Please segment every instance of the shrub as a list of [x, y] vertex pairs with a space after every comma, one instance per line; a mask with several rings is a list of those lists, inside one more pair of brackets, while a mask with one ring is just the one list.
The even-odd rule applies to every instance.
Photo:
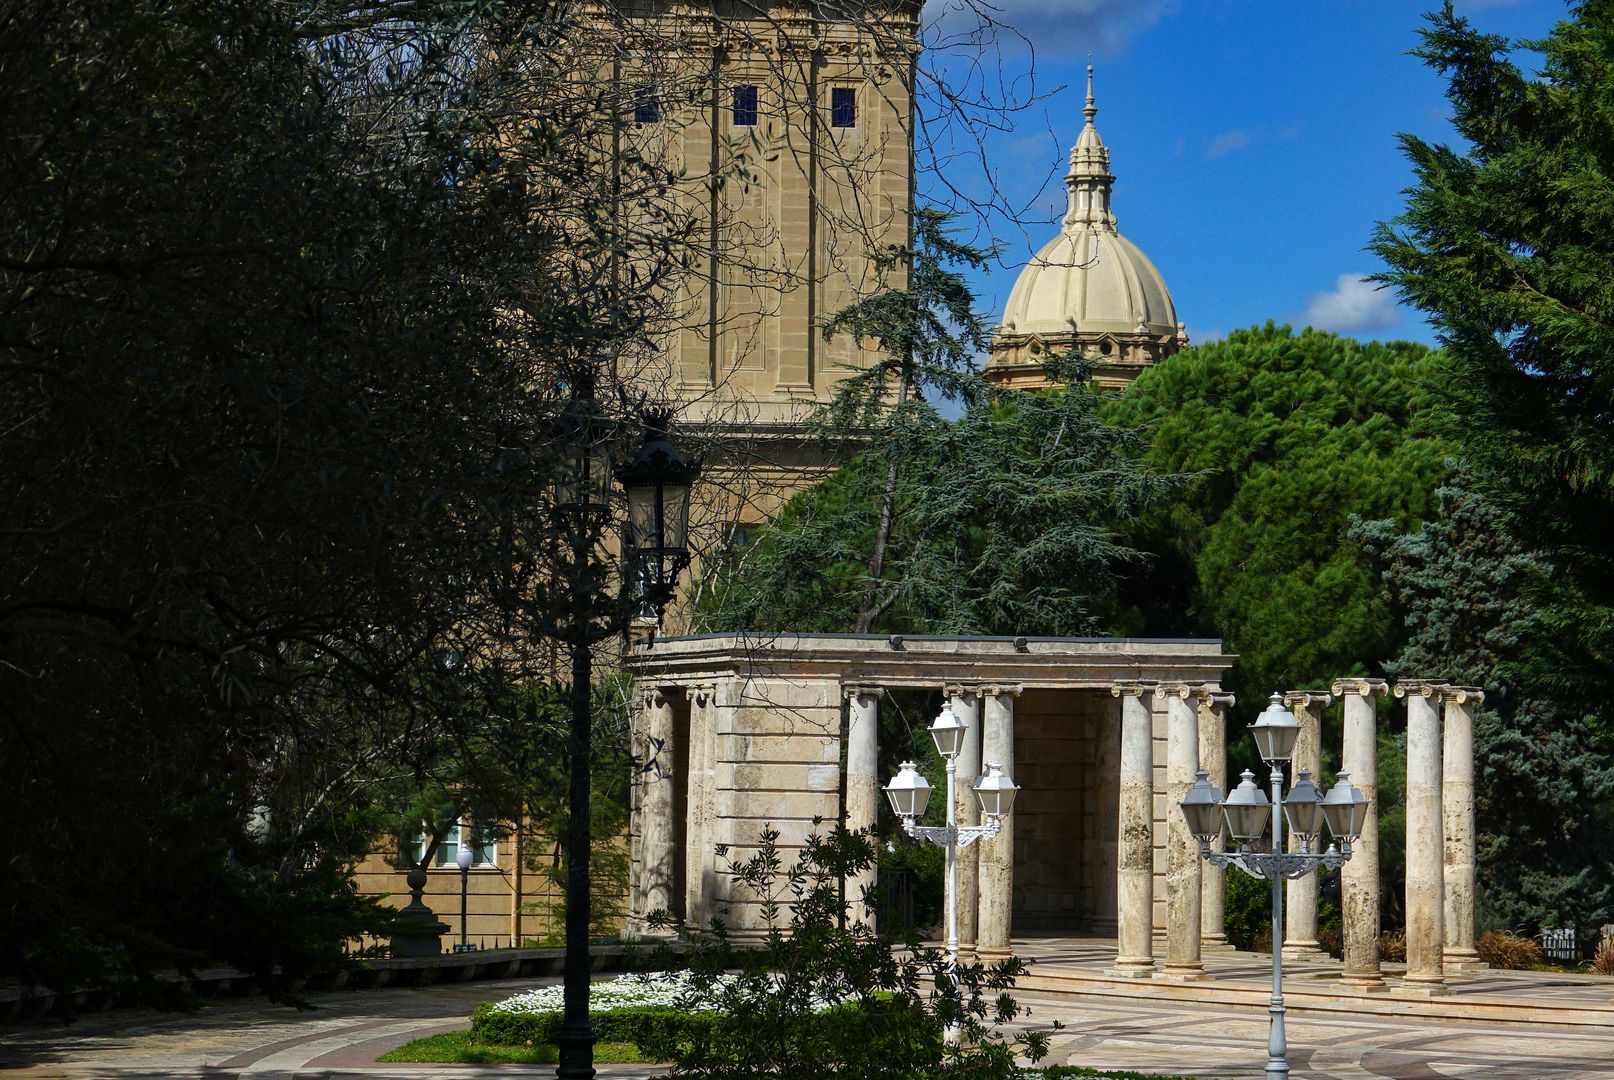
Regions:
[[[693, 1012], [663, 1006], [631, 1006], [591, 1012], [590, 1018], [597, 1042], [633, 1043], [643, 1048], [646, 1043], [686, 1041], [705, 1037], [716, 1021], [715, 1013]], [[472, 1033], [480, 1042], [506, 1046], [540, 1046], [557, 1044], [564, 1017], [563, 1011], [522, 1012], [503, 1009], [492, 1003], [483, 1003], [472, 1015]]]
[[1406, 959], [1406, 945], [1404, 931], [1400, 930], [1386, 931], [1381, 935], [1380, 944], [1380, 952], [1381, 960], [1387, 962], [1404, 963]]
[[1271, 922], [1272, 917], [1270, 883], [1253, 878], [1231, 867], [1225, 872], [1226, 891], [1224, 925], [1229, 942], [1234, 948], [1244, 951], [1270, 951]]
[[[765, 829], [754, 855], [727, 868], [738, 890], [753, 895], [765, 924], [760, 942], [736, 946], [720, 919], [706, 929], [677, 926], [689, 967], [689, 987], [679, 1005], [682, 1010], [713, 1009], [717, 1013], [699, 1037], [681, 1038], [670, 1027], [641, 1048], [655, 1060], [674, 1061], [679, 1075], [703, 1080], [724, 1080], [734, 1077], [807, 1075], [832, 1080], [928, 1080], [939, 1077], [1008, 1080], [1018, 1075], [1016, 1052], [1035, 1062], [1046, 1053], [1048, 1034], [1029, 1031], [1013, 1042], [998, 1029], [1024, 1012], [1007, 992], [1026, 965], [1015, 957], [989, 966], [970, 961], [951, 968], [944, 953], [910, 938], [904, 947], [864, 923], [850, 919], [838, 882], [874, 865], [875, 851], [867, 835], [836, 828], [827, 838], [812, 834], [788, 867], [780, 857], [777, 831]], [[956, 1024], [962, 1037], [955, 1045], [943, 1041], [944, 1030]]]
[[1509, 970], [1530, 970], [1541, 966], [1544, 960], [1543, 953], [1534, 939], [1509, 931], [1488, 931], [1481, 935], [1476, 943], [1476, 948], [1482, 960], [1494, 968]]
[[1614, 976], [1614, 936], [1605, 934], [1600, 940], [1590, 965], [1592, 971], [1600, 975]]

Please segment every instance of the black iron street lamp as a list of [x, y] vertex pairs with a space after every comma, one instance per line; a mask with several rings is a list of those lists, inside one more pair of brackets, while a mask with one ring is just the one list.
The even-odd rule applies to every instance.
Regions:
[[[570, 647], [569, 818], [566, 831], [568, 859], [565, 893], [565, 961], [563, 975], [564, 1019], [558, 1038], [558, 1076], [562, 1080], [590, 1080], [595, 1074], [592, 1057], [594, 1034], [589, 1018], [591, 897], [590, 877], [592, 645], [626, 628], [630, 619], [653, 619], [658, 626], [675, 593], [679, 574], [689, 565], [688, 528], [691, 488], [701, 469], [670, 442], [670, 411], [646, 410], [642, 443], [633, 459], [612, 471], [608, 454], [613, 427], [603, 418], [587, 381], [579, 385], [562, 417], [562, 434], [570, 453], [556, 485], [556, 507], [570, 533], [570, 621], [562, 635]], [[622, 596], [609, 603], [604, 593], [606, 568], [597, 555], [604, 526], [610, 517], [612, 472], [625, 490], [628, 512], [623, 548]]]

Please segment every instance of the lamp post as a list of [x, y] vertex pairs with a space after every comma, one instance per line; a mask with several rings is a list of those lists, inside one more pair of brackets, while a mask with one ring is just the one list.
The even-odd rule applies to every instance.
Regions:
[[[1201, 857], [1219, 868], [1233, 867], [1255, 878], [1271, 881], [1273, 958], [1268, 1059], [1264, 1072], [1268, 1078], [1285, 1078], [1289, 1073], [1282, 992], [1283, 882], [1322, 869], [1336, 869], [1351, 858], [1351, 843], [1359, 837], [1369, 802], [1342, 771], [1335, 786], [1322, 797], [1306, 769], [1301, 770], [1286, 799], [1283, 795], [1283, 765], [1291, 758], [1299, 732], [1298, 723], [1276, 694], [1250, 729], [1262, 757], [1270, 767], [1271, 800], [1255, 785], [1252, 771], [1243, 771], [1240, 785], [1224, 799], [1203, 768], [1180, 804], [1192, 835], [1199, 841]], [[1216, 852], [1211, 846], [1223, 827], [1219, 815], [1238, 847], [1234, 852]], [[1302, 846], [1300, 852], [1286, 853], [1283, 849], [1284, 818]], [[1324, 823], [1338, 844], [1319, 852], [1311, 851]], [[1272, 837], [1270, 851], [1257, 851], [1252, 847], [1264, 836], [1270, 819]], [[1271, 813], [1275, 806], [1282, 806], [1283, 814]]]
[[460, 841], [456, 855], [455, 862], [460, 872], [461, 888], [461, 929], [460, 952], [467, 950], [468, 872], [474, 861], [474, 855], [470, 847], [465, 841], [465, 827], [463, 823], [459, 826], [460, 832]]
[[[701, 466], [685, 458], [669, 440], [671, 413], [667, 410], [645, 410], [642, 442], [632, 462], [611, 469], [608, 446], [614, 429], [601, 415], [590, 377], [579, 378], [557, 432], [568, 452], [555, 485], [555, 509], [568, 542], [566, 616], [558, 636], [569, 645], [571, 668], [568, 819], [565, 835], [568, 859], [565, 887], [565, 958], [563, 972], [563, 1021], [557, 1040], [559, 1080], [590, 1080], [595, 1074], [592, 1057], [594, 1034], [589, 1018], [591, 898], [590, 894], [592, 707], [592, 646], [626, 628], [628, 619], [651, 618], [659, 625], [664, 608], [674, 595], [679, 574], [690, 562], [687, 531], [691, 488]], [[613, 474], [625, 491], [628, 509], [621, 596], [607, 594], [608, 569], [597, 556], [610, 511]]]
[[[978, 841], [998, 835], [1003, 817], [1010, 812], [1018, 789], [997, 763], [986, 763], [982, 774], [972, 785], [984, 820], [980, 826], [958, 826], [954, 795], [957, 761], [967, 728], [946, 705], [928, 730], [946, 765], [946, 825], [938, 827], [917, 825], [917, 820], [924, 812], [932, 789], [911, 760], [902, 763], [897, 774], [884, 789], [908, 836], [945, 847], [947, 948], [950, 969], [956, 971], [958, 959], [958, 904], [957, 851]], [[949, 1027], [948, 1039], [956, 1039], [956, 1028]]]

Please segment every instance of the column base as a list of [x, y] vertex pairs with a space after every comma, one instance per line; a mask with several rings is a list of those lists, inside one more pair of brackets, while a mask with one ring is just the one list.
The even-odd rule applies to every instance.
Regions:
[[1015, 955], [1011, 947], [993, 947], [977, 945], [973, 952], [975, 957], [980, 963], [988, 964], [1011, 958]]
[[1368, 994], [1384, 993], [1389, 991], [1390, 987], [1382, 975], [1362, 973], [1352, 974], [1347, 973], [1340, 977], [1339, 984], [1342, 988], [1352, 992]]
[[1405, 980], [1391, 988], [1391, 993], [1398, 996], [1423, 999], [1448, 996], [1453, 992], [1450, 987], [1441, 982], [1427, 982], [1423, 981], [1413, 982]]
[[1214, 977], [1204, 970], [1202, 963], [1184, 964], [1176, 964], [1168, 963], [1152, 977], [1165, 981], [1176, 982], [1194, 982], [1210, 980]]
[[1153, 978], [1155, 967], [1153, 959], [1149, 957], [1118, 957], [1114, 967], [1106, 970], [1105, 975], [1109, 977], [1134, 979], [1147, 978]]
[[1287, 944], [1283, 945], [1282, 956], [1285, 961], [1306, 962], [1324, 962], [1333, 960], [1332, 956], [1315, 944]]
[[1477, 951], [1458, 951], [1444, 953], [1442, 959], [1443, 970], [1447, 972], [1468, 973], [1485, 971], [1490, 969], [1490, 965], [1481, 959]]

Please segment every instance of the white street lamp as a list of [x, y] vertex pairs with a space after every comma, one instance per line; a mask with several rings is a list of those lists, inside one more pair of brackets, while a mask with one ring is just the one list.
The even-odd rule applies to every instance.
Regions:
[[[1243, 771], [1240, 784], [1223, 800], [1202, 769], [1180, 804], [1204, 859], [1219, 868], [1234, 867], [1252, 877], [1272, 882], [1273, 987], [1270, 1008], [1269, 1059], [1264, 1071], [1269, 1080], [1281, 1080], [1289, 1075], [1282, 991], [1283, 882], [1323, 869], [1335, 869], [1351, 858], [1351, 843], [1359, 837], [1369, 801], [1341, 772], [1335, 786], [1323, 797], [1311, 779], [1309, 770], [1301, 769], [1287, 799], [1283, 797], [1283, 764], [1292, 757], [1300, 726], [1276, 693], [1250, 730], [1263, 760], [1271, 766], [1271, 800], [1255, 785], [1252, 771]], [[1216, 852], [1211, 845], [1216, 835], [1215, 808], [1219, 806], [1238, 851]], [[1338, 844], [1316, 854], [1311, 849], [1324, 823]], [[1287, 854], [1283, 849], [1284, 819], [1301, 843], [1301, 852]], [[1269, 851], [1250, 850], [1264, 836], [1270, 823], [1272, 840]]]
[[[932, 788], [910, 761], [901, 763], [900, 770], [884, 789], [906, 832], [910, 837], [943, 845], [946, 852], [946, 885], [947, 948], [950, 966], [956, 971], [958, 956], [958, 904], [957, 851], [998, 834], [1019, 790], [997, 762], [988, 762], [973, 787], [983, 818], [982, 825], [961, 827], [957, 824], [955, 797], [956, 759], [962, 749], [966, 728], [946, 706], [928, 729], [946, 764], [946, 826], [918, 826], [916, 820], [924, 811]], [[956, 1039], [956, 1029], [949, 1028], [948, 1039]]]
[[467, 928], [468, 872], [474, 861], [474, 854], [467, 840], [468, 827], [462, 822], [458, 825], [459, 843], [455, 858], [455, 862], [460, 872], [461, 884], [461, 934], [460, 951], [465, 951], [468, 947]]

